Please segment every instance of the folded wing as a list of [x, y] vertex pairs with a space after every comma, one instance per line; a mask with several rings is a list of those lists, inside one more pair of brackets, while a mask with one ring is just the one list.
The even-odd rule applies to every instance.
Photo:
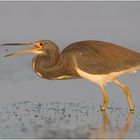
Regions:
[[112, 72], [119, 72], [119, 71], [135, 67], [140, 65], [140, 54], [136, 52], [131, 50], [114, 44], [101, 41], [83, 41], [81, 42], [77, 42], [70, 45], [65, 49], [64, 50], [65, 55], [67, 55], [68, 59], [73, 59], [75, 60], [74, 65], [77, 65], [80, 69], [90, 74], [108, 74]]

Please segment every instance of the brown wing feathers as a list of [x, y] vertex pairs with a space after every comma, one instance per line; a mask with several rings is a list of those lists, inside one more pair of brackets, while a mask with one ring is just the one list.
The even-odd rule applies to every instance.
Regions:
[[114, 44], [101, 41], [80, 41], [82, 42], [77, 42], [70, 45], [66, 48], [65, 48], [63, 52], [70, 60], [75, 54], [77, 63], [80, 69], [88, 73], [93, 74], [107, 74], [113, 72], [115, 72], [130, 68], [140, 65], [140, 54], [131, 50]]

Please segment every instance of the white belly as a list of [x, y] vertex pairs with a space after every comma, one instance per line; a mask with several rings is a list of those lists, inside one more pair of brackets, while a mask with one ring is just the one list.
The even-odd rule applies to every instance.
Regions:
[[106, 84], [108, 82], [112, 81], [118, 77], [122, 75], [124, 75], [130, 73], [136, 73], [136, 70], [140, 68], [140, 66], [135, 67], [130, 69], [123, 70], [119, 72], [113, 72], [109, 74], [98, 74], [100, 75], [96, 74], [98, 75], [89, 74], [82, 70], [77, 67], [75, 67], [76, 70], [79, 75], [85, 79], [86, 79], [97, 84], [102, 85]]

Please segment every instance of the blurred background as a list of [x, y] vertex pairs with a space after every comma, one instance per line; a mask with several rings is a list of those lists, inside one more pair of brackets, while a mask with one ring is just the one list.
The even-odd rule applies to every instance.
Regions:
[[[87, 40], [101, 40], [115, 43], [134, 50], [140, 52], [140, 27], [139, 29], [140, 21], [140, 2], [0, 2], [0, 44], [4, 43], [21, 42], [31, 42], [46, 39], [52, 40], [59, 46], [61, 50], [71, 43], [76, 41]], [[42, 79], [38, 77], [33, 73], [31, 63], [35, 54], [28, 54], [4, 58], [3, 56], [8, 53], [24, 49], [27, 47], [1, 47], [0, 48], [0, 104], [6, 104], [10, 102], [27, 100], [25, 101], [40, 102], [54, 101], [65, 102], [79, 102], [84, 101], [90, 104], [95, 104], [98, 108], [102, 103], [102, 95], [99, 86], [83, 79], [62, 81], [51, 81]], [[120, 80], [130, 88], [133, 96], [133, 99], [136, 109], [139, 110], [140, 102], [139, 103], [140, 95], [140, 72], [134, 74], [120, 78]], [[113, 83], [109, 83], [106, 87], [110, 99], [110, 103], [119, 104], [122, 108], [125, 107], [129, 110], [125, 96], [120, 88]]]

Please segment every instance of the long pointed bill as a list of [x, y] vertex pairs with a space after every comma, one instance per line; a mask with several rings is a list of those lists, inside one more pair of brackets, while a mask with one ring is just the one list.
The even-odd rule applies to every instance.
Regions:
[[2, 46], [34, 46], [34, 44], [32, 43], [5, 43], [7, 44], [2, 44]]
[[38, 48], [35, 43], [9, 43], [5, 44], [2, 44], [2, 46], [32, 46], [36, 47], [29, 50], [24, 50], [17, 52], [11, 53], [4, 56], [5, 57], [11, 56], [14, 55], [28, 53], [32, 53], [36, 51], [37, 51]]
[[8, 54], [3, 57], [8, 57], [9, 56], [21, 54], [27, 53], [31, 53], [36, 49], [33, 49], [29, 50], [25, 50], [13, 53]]

